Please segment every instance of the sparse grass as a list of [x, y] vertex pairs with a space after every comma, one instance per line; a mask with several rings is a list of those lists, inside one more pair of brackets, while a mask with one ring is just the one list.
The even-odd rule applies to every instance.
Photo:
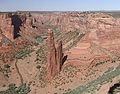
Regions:
[[41, 88], [44, 88], [46, 86], [46, 82], [47, 70], [46, 69], [47, 59], [44, 46], [42, 46], [37, 50], [36, 54], [36, 58], [35, 63], [36, 61], [36, 67], [38, 70], [37, 79], [38, 77], [39, 81]]
[[3, 68], [1, 66], [0, 69], [0, 73], [1, 71], [4, 76], [5, 77], [9, 78], [9, 73], [11, 72], [10, 67], [10, 65], [9, 64], [5, 64]]
[[0, 94], [28, 94], [30, 90], [30, 89], [26, 84], [22, 84], [22, 85], [18, 87], [17, 88], [15, 84], [11, 84], [7, 87], [9, 88], [5, 91], [0, 91]]
[[80, 34], [77, 36], [76, 37], [70, 44], [69, 42], [69, 45], [65, 48], [62, 50], [64, 51], [68, 50], [77, 45], [77, 44], [80, 40], [85, 34]]
[[27, 47], [21, 50], [16, 53], [15, 58], [20, 59], [24, 58], [25, 57], [30, 54], [33, 50], [31, 48]]
[[96, 67], [103, 64], [107, 62], [108, 61], [100, 61], [96, 63], [95, 66]]
[[115, 11], [117, 12], [112, 11], [114, 12], [110, 11], [112, 12], [107, 12], [108, 14], [115, 18], [120, 18], [120, 12], [118, 11], [119, 12]]
[[80, 71], [74, 66], [70, 65], [69, 65], [67, 66], [63, 69], [63, 71], [64, 75], [68, 77], [68, 78], [72, 78], [76, 76], [78, 74], [76, 73]]
[[59, 74], [55, 76], [53, 82], [51, 83], [53, 83], [55, 88], [59, 88], [58, 87], [67, 83], [70, 83], [70, 79], [64, 78], [66, 77], [59, 75], [61, 74]]
[[39, 36], [37, 38], [36, 37], [37, 43], [41, 43], [45, 40], [41, 37], [43, 36]]
[[54, 39], [58, 39], [61, 35], [61, 32], [56, 32], [54, 35]]
[[47, 72], [45, 67], [42, 67], [39, 65], [35, 67], [39, 70], [39, 71], [37, 75], [39, 75], [36, 77], [38, 77], [41, 88], [44, 88], [46, 85], [46, 80]]
[[59, 86], [67, 84], [73, 82], [74, 77], [76, 76], [78, 71], [79, 71], [75, 66], [69, 65], [65, 67], [64, 67], [63, 71], [62, 71], [64, 75], [59, 74], [55, 76], [52, 83], [53, 83], [55, 88], [58, 88]]
[[38, 63], [36, 64], [46, 64], [47, 63], [47, 59], [46, 54], [43, 48], [44, 47], [40, 47], [40, 49], [38, 49], [36, 53], [37, 55], [36, 60], [34, 60]]
[[58, 26], [54, 26], [53, 28], [53, 32], [56, 33], [60, 32], [60, 28]]
[[75, 38], [77, 36], [78, 36], [79, 33], [76, 31], [70, 31], [66, 33], [61, 36], [57, 41], [61, 40], [63, 43], [63, 45], [67, 43], [71, 40]]
[[91, 82], [83, 86], [80, 86], [77, 88], [63, 94], [85, 94], [86, 92], [90, 92], [91, 94], [95, 94], [95, 92], [93, 91], [95, 91], [97, 86], [100, 85], [102, 85], [108, 82], [114, 78], [115, 77], [119, 75], [120, 75], [120, 64], [116, 69], [112, 70], [114, 69], [108, 69], [108, 71], [106, 71], [103, 75], [99, 77], [95, 80], [94, 80]]

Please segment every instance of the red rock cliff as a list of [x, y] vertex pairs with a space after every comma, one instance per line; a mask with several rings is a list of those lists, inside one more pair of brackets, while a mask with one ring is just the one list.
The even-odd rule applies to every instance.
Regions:
[[14, 26], [12, 24], [12, 19], [6, 14], [2, 15], [0, 17], [1, 20], [0, 21], [1, 25], [0, 23], [0, 28], [2, 32], [6, 37], [12, 41], [14, 38]]
[[53, 34], [53, 33], [49, 28], [48, 33], [48, 65], [47, 69], [48, 67], [47, 73], [49, 78], [53, 77], [60, 72], [60, 69], [62, 61], [62, 42], [61, 41], [56, 44], [56, 48], [55, 46]]
[[57, 68], [57, 69], [59, 73], [61, 69], [62, 59], [62, 41], [58, 41], [58, 43], [56, 45], [56, 56]]

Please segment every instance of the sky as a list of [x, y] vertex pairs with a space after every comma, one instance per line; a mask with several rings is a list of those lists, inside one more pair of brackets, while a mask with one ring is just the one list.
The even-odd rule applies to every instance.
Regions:
[[0, 11], [92, 11], [107, 10], [120, 10], [120, 0], [0, 0]]

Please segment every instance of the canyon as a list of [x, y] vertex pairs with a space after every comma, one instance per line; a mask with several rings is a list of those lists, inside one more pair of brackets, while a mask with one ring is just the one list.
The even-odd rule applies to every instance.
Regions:
[[[107, 94], [112, 91], [111, 89], [116, 83], [119, 84], [120, 74], [119, 76], [120, 53], [119, 48], [120, 50], [120, 18], [114, 17], [112, 13], [106, 12], [79, 12], [26, 12], [4, 13], [0, 13], [0, 94], [6, 94], [8, 88], [10, 84], [15, 84], [18, 88], [22, 85], [26, 85], [27, 90], [25, 94]], [[109, 94], [114, 94], [113, 92]]]

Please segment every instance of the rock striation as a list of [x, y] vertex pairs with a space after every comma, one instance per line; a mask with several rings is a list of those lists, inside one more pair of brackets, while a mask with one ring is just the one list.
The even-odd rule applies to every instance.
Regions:
[[0, 28], [2, 32], [6, 37], [12, 41], [13, 41], [14, 37], [14, 26], [12, 24], [12, 18], [7, 15], [9, 14], [3, 14], [5, 15], [0, 15], [0, 20], [1, 18], [0, 23]]
[[27, 14], [23, 15], [22, 14], [23, 18], [25, 18], [23, 21], [24, 28], [25, 27], [32, 28], [33, 24], [35, 24], [35, 20], [36, 22], [35, 17], [34, 19], [30, 13]]
[[59, 42], [55, 44], [54, 39], [53, 33], [49, 28], [48, 33], [48, 61], [47, 72], [48, 78], [49, 78], [53, 77], [60, 72], [62, 60], [62, 41], [59, 41]]
[[53, 32], [49, 30], [48, 31], [48, 77], [54, 76], [56, 74], [57, 70], [56, 69], [57, 65], [56, 60], [56, 54], [54, 53], [56, 53], [54, 41]]
[[56, 45], [56, 56], [57, 68], [58, 72], [60, 72], [62, 64], [62, 59], [63, 55], [62, 50], [62, 41], [58, 41], [58, 43]]

